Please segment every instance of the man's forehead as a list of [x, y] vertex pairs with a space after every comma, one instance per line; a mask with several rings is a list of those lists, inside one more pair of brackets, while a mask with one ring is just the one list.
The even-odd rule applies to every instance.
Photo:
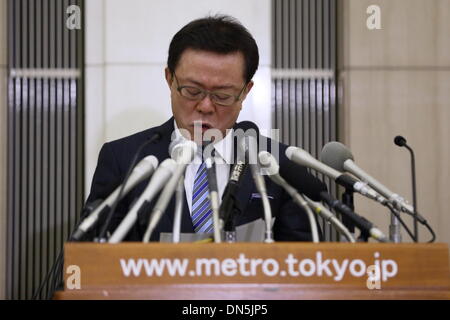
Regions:
[[183, 51], [177, 64], [176, 69], [178, 69], [182, 63], [186, 61], [190, 63], [194, 62], [203, 63], [210, 63], [217, 66], [217, 62], [231, 62], [234, 64], [242, 64], [242, 68], [245, 62], [243, 52], [237, 51], [226, 53], [221, 53], [210, 51], [191, 49], [189, 48]]
[[224, 80], [228, 79], [228, 83], [222, 82], [218, 85], [223, 87], [230, 86], [235, 86], [237, 82], [241, 83], [245, 79], [244, 75], [245, 71], [245, 63], [243, 54], [238, 51], [227, 53], [219, 53], [208, 51], [197, 50], [191, 49], [187, 49], [182, 53], [175, 69], [176, 75], [188, 81], [201, 83], [202, 81], [200, 72], [210, 73], [211, 75]]

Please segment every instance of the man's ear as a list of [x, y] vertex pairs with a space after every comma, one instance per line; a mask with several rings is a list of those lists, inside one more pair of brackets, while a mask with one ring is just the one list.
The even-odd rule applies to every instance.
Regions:
[[169, 89], [171, 88], [173, 80], [172, 72], [170, 71], [168, 67], [166, 67], [165, 70], [165, 75], [166, 81], [169, 87]]
[[253, 80], [252, 82], [251, 80], [247, 85], [243, 93], [242, 101], [243, 99], [244, 101], [247, 95], [250, 91], [252, 88], [254, 84]]

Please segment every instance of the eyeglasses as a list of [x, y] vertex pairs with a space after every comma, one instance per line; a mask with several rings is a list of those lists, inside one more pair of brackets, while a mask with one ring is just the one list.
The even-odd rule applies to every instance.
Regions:
[[229, 106], [233, 104], [239, 100], [247, 84], [246, 83], [240, 91], [239, 96], [235, 96], [231, 94], [220, 92], [210, 91], [202, 89], [198, 87], [190, 86], [180, 86], [179, 82], [174, 71], [174, 76], [178, 86], [177, 89], [181, 96], [193, 101], [200, 101], [204, 99], [208, 95], [213, 103], [217, 105], [224, 106]]

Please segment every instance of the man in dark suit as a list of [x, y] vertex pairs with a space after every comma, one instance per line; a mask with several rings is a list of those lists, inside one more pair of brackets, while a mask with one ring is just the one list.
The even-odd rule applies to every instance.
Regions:
[[[222, 134], [222, 138], [214, 141], [215, 152], [224, 162], [216, 168], [219, 192], [221, 196], [228, 181], [232, 160], [230, 156], [230, 130], [235, 126], [242, 104], [253, 85], [252, 78], [258, 66], [259, 56], [255, 40], [243, 26], [230, 17], [219, 16], [196, 20], [183, 27], [173, 38], [169, 48], [169, 53], [165, 77], [170, 90], [173, 117], [160, 126], [105, 144], [101, 150], [90, 193], [87, 202], [106, 197], [122, 182], [134, 156], [140, 146], [158, 132], [161, 138], [144, 148], [139, 157], [141, 159], [148, 155], [155, 155], [160, 162], [169, 157], [168, 149], [172, 136], [182, 139], [194, 140], [200, 145], [203, 141], [203, 134], [212, 129]], [[212, 229], [212, 219], [205, 179], [201, 175], [203, 166], [200, 153], [200, 162], [194, 162], [187, 167], [184, 184], [186, 193], [181, 225], [181, 232], [189, 233], [200, 232], [210, 233]], [[292, 202], [283, 189], [266, 179], [267, 188], [273, 215], [275, 216], [274, 233], [275, 241], [310, 241], [311, 237], [309, 224], [306, 214]], [[248, 169], [242, 177], [240, 190], [237, 196], [241, 214], [235, 215], [235, 225], [240, 225], [264, 217], [261, 199], [252, 180], [251, 174]], [[109, 229], [113, 231], [124, 217], [133, 201], [142, 193], [148, 181], [144, 181], [131, 191], [120, 203], [117, 208]], [[302, 167], [297, 167], [296, 173], [305, 186], [303, 192], [314, 199], [318, 191], [325, 190], [325, 186]], [[175, 202], [173, 198], [150, 240], [158, 241], [160, 232], [172, 232]], [[128, 235], [127, 240], [141, 241], [148, 223], [149, 212], [141, 212], [135, 225]], [[279, 144], [280, 166], [292, 166], [284, 154], [286, 146]]]

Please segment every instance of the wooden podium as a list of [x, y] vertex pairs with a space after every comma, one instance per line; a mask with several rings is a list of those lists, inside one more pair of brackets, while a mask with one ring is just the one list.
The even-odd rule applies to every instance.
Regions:
[[185, 300], [207, 299], [236, 300], [249, 299], [253, 300], [342, 299], [450, 299], [449, 253], [447, 244], [418, 244], [322, 243], [318, 244], [308, 243], [279, 242], [274, 244], [254, 243], [191, 243], [173, 244], [153, 243], [149, 244], [135, 243], [108, 244], [88, 243], [66, 243], [65, 248], [65, 290], [56, 293], [55, 299], [126, 299]]

